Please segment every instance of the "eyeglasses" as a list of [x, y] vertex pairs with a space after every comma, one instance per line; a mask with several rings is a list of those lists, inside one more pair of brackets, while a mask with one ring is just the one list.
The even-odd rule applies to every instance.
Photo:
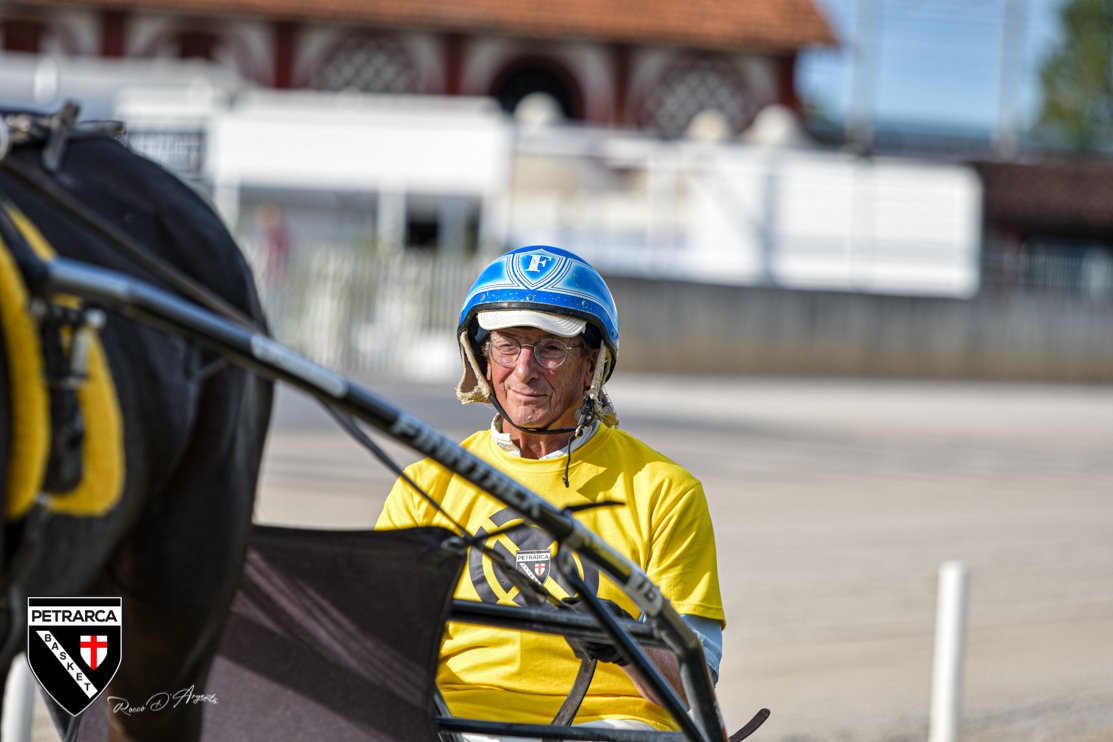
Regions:
[[521, 343], [513, 337], [505, 336], [495, 336], [488, 342], [489, 356], [499, 366], [510, 367], [515, 365], [523, 347], [527, 347], [533, 349], [533, 356], [542, 367], [549, 369], [555, 369], [563, 364], [572, 350], [584, 350], [581, 345], [569, 346], [558, 340], [551, 338], [542, 340], [532, 345]]

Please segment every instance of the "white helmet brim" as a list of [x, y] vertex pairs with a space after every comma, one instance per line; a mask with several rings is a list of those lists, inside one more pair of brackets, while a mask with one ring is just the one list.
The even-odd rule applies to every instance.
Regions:
[[569, 316], [563, 316], [545, 312], [529, 310], [502, 310], [500, 311], [479, 311], [478, 322], [481, 328], [488, 331], [499, 330], [517, 327], [533, 327], [557, 336], [569, 338], [579, 336], [587, 326], [587, 321]]

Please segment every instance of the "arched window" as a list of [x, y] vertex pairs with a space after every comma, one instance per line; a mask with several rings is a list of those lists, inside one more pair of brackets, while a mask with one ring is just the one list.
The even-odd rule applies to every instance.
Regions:
[[409, 56], [399, 45], [388, 39], [361, 36], [348, 38], [333, 49], [311, 77], [310, 86], [316, 89], [338, 91], [354, 91], [370, 93], [418, 93], [418, 79]]
[[543, 93], [549, 95], [559, 106], [565, 118], [576, 120], [583, 119], [582, 95], [573, 78], [555, 64], [541, 60], [526, 60], [515, 63], [496, 79], [491, 92], [505, 111], [513, 113], [522, 100], [533, 93]]
[[726, 62], [711, 60], [691, 60], [678, 63], [669, 68], [647, 95], [642, 114], [642, 124], [668, 137], [677, 137], [684, 133], [697, 115], [706, 110], [718, 111], [724, 116], [734, 134], [741, 132], [748, 124], [754, 114], [752, 97], [737, 70]]

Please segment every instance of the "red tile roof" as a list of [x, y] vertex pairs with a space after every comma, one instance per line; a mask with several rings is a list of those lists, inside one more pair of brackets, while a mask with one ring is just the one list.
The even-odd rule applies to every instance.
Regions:
[[661, 44], [704, 49], [789, 53], [808, 45], [836, 43], [831, 31], [811, 0], [312, 0], [78, 0], [17, 0], [23, 6], [69, 5], [121, 10], [154, 11], [202, 17], [251, 17], [294, 21], [341, 22], [377, 27], [471, 34], [490, 34], [542, 39], [578, 39], [635, 44]]

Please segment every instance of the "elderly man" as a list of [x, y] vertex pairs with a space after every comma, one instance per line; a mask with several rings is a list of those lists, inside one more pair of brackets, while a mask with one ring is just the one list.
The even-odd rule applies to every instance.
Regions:
[[[717, 677], [723, 621], [712, 526], [701, 484], [684, 469], [618, 428], [618, 419], [604, 387], [617, 361], [619, 333], [615, 305], [606, 284], [592, 267], [570, 252], [550, 247], [526, 247], [493, 260], [473, 284], [461, 313], [458, 332], [465, 372], [456, 394], [463, 403], [489, 402], [497, 412], [490, 429], [472, 435], [461, 445], [560, 508], [573, 507], [580, 521], [640, 566], [701, 638], [713, 677]], [[445, 632], [437, 681], [451, 712], [456, 716], [540, 724], [552, 721], [575, 677], [579, 662], [566, 642], [558, 637], [450, 623]], [[611, 727], [672, 730], [677, 728], [640, 679], [620, 658], [597, 647], [588, 651], [602, 660], [575, 721]], [[406, 473], [449, 515], [478, 537], [518, 520], [519, 516], [485, 493], [427, 459], [410, 467]], [[521, 570], [562, 600], [573, 592], [558, 571], [550, 568], [554, 541], [537, 528], [522, 528], [488, 541]], [[489, 560], [473, 549], [455, 596], [461, 599], [524, 605], [526, 600]], [[444, 516], [400, 479], [390, 494], [376, 527], [451, 526]], [[580, 564], [581, 577], [601, 596], [637, 616], [634, 602], [587, 564]], [[659, 649], [649, 655], [682, 695], [675, 656]], [[621, 505], [580, 509], [605, 500]]]

